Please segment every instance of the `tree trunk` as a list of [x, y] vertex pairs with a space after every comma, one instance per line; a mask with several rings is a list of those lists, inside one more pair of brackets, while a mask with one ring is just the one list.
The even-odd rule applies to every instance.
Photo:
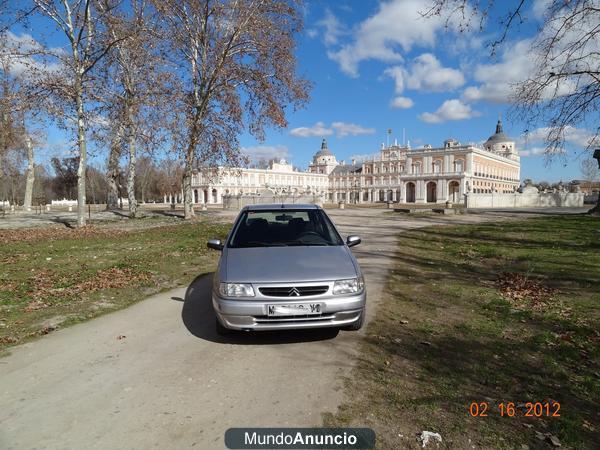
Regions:
[[24, 202], [24, 211], [31, 211], [33, 193], [33, 189], [35, 177], [34, 168], [34, 154], [33, 145], [29, 136], [26, 136], [25, 139], [27, 149], [28, 167], [27, 166], [26, 184]]
[[83, 100], [83, 87], [79, 78], [75, 83], [76, 95], [77, 114], [78, 134], [79, 162], [77, 173], [77, 223], [80, 228], [86, 225], [86, 213], [85, 209], [86, 203], [86, 172], [87, 158], [86, 135], [86, 131]]
[[127, 189], [129, 205], [129, 216], [133, 218], [137, 217], [138, 212], [137, 207], [137, 202], [135, 196], [135, 187], [136, 165], [136, 154], [135, 131], [133, 127], [129, 127], [128, 143], [129, 149], [129, 166], [127, 184]]
[[600, 216], [600, 191], [598, 194], [598, 198], [597, 203], [593, 209], [589, 210], [589, 214], [596, 216]]
[[117, 133], [117, 136], [112, 140], [111, 145], [108, 162], [107, 177], [108, 192], [107, 201], [107, 210], [115, 210], [119, 208], [119, 193], [118, 184], [119, 170], [120, 148], [120, 133]]
[[4, 161], [4, 156], [3, 147], [4, 146], [0, 147], [0, 187], [2, 190], [1, 196], [0, 198], [0, 202], [4, 202], [6, 199], [6, 189], [4, 179], [4, 169], [3, 165]]
[[184, 174], [183, 180], [184, 202], [184, 219], [190, 219], [196, 215], [193, 208], [192, 189], [193, 158], [193, 151], [188, 151], [186, 155]]

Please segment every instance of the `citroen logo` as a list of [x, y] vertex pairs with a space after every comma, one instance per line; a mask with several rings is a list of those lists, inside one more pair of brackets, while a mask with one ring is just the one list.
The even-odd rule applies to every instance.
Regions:
[[289, 296], [299, 296], [301, 295], [299, 291], [298, 291], [296, 287], [291, 287], [293, 288], [289, 290], [288, 295]]

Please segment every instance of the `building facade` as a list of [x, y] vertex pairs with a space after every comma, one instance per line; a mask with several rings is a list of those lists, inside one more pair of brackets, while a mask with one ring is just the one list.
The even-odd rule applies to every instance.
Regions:
[[326, 202], [374, 203], [388, 201], [402, 203], [429, 203], [462, 202], [466, 193], [480, 194], [515, 193], [520, 184], [520, 161], [514, 140], [504, 134], [500, 119], [493, 134], [481, 147], [474, 144], [463, 145], [453, 139], [446, 140], [441, 147], [424, 146], [416, 149], [396, 144], [381, 147], [379, 155], [363, 161], [339, 162], [323, 140], [320, 150], [315, 154], [307, 172], [296, 171], [284, 161], [272, 163], [268, 169], [206, 169], [195, 174], [193, 180], [194, 198], [197, 203], [222, 203], [222, 195], [255, 194], [265, 189], [275, 193], [317, 194]]
[[302, 195], [306, 194], [326, 196], [328, 188], [328, 177], [324, 174], [298, 171], [283, 159], [278, 162], [272, 161], [267, 169], [233, 168], [219, 167], [195, 171], [192, 178], [192, 189], [194, 197], [194, 203], [205, 204], [221, 204], [225, 195], [257, 195], [266, 191], [276, 194]]

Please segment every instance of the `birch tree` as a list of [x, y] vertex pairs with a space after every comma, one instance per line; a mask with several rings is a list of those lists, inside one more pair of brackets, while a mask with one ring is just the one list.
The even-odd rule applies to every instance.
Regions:
[[[154, 12], [147, 4], [147, 0], [131, 0], [126, 8], [115, 9], [112, 14], [104, 14], [103, 18], [107, 32], [107, 38], [116, 42], [106, 60], [105, 65], [107, 75], [103, 78], [109, 81], [108, 88], [103, 100], [111, 112], [110, 119], [116, 129], [115, 138], [122, 145], [112, 147], [109, 162], [115, 163], [117, 148], [126, 150], [128, 158], [127, 189], [130, 217], [137, 217], [137, 200], [135, 194], [136, 164], [141, 141], [149, 135], [148, 130], [156, 125], [159, 116], [156, 111], [164, 111], [165, 104], [162, 100], [166, 89], [161, 69], [162, 63], [160, 56], [161, 43], [155, 31]], [[110, 7], [107, 0], [99, 0], [99, 8], [102, 12]], [[110, 164], [109, 173], [114, 174], [115, 168]]]
[[5, 32], [0, 35], [0, 74], [1, 78], [0, 101], [0, 184], [4, 185], [2, 178], [4, 177], [4, 163], [10, 152], [22, 152], [26, 158], [27, 163], [25, 189], [23, 204], [25, 210], [31, 210], [35, 176], [34, 157], [34, 142], [32, 138], [32, 123], [38, 121], [43, 114], [43, 108], [39, 106], [40, 100], [36, 94], [32, 78], [28, 76], [28, 69], [33, 63], [32, 56], [36, 51], [37, 44], [27, 36], [17, 36], [9, 32]]
[[299, 107], [307, 101], [309, 84], [296, 74], [295, 37], [302, 27], [301, 3], [295, 0], [152, 0], [164, 23], [165, 38], [170, 45], [173, 65], [183, 87], [182, 94], [174, 105], [184, 110], [183, 134], [175, 134], [175, 140], [181, 147], [185, 166], [183, 179], [185, 219], [193, 217], [192, 178], [195, 165], [237, 164], [246, 163], [239, 150], [237, 136], [245, 128], [259, 139], [263, 139], [266, 126], [286, 127], [286, 106]]
[[3, 33], [0, 37], [0, 74], [1, 78], [0, 95], [0, 185], [3, 189], [3, 195], [2, 200], [6, 200], [5, 184], [5, 180], [8, 170], [7, 160], [9, 151], [14, 148], [19, 139], [15, 118], [15, 112], [20, 109], [19, 94], [16, 80], [13, 71], [13, 61], [15, 54], [15, 47], [9, 43], [9, 37], [8, 33]]
[[[92, 0], [32, 0], [38, 14], [50, 20], [67, 41], [67, 49], [46, 47], [44, 54], [46, 60], [55, 59], [60, 69], [40, 78], [40, 88], [50, 93], [53, 97], [54, 113], [60, 122], [68, 127], [74, 123], [74, 130], [76, 135], [78, 159], [79, 163], [77, 171], [77, 221], [79, 226], [86, 225], [86, 177], [87, 155], [87, 136], [90, 120], [88, 107], [91, 101], [95, 82], [93, 75], [94, 68], [119, 40], [107, 39], [103, 31], [100, 13]], [[101, 14], [110, 14], [118, 2], [114, 0]]]

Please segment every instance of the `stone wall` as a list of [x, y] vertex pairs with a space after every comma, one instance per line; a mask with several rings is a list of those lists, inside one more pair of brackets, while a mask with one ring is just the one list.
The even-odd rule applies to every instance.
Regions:
[[491, 208], [546, 207], [582, 207], [584, 204], [584, 194], [579, 192], [556, 191], [558, 192], [548, 192], [536, 193], [532, 192], [504, 194], [503, 193], [483, 194], [476, 194], [470, 193], [466, 195], [466, 206], [469, 208]]

